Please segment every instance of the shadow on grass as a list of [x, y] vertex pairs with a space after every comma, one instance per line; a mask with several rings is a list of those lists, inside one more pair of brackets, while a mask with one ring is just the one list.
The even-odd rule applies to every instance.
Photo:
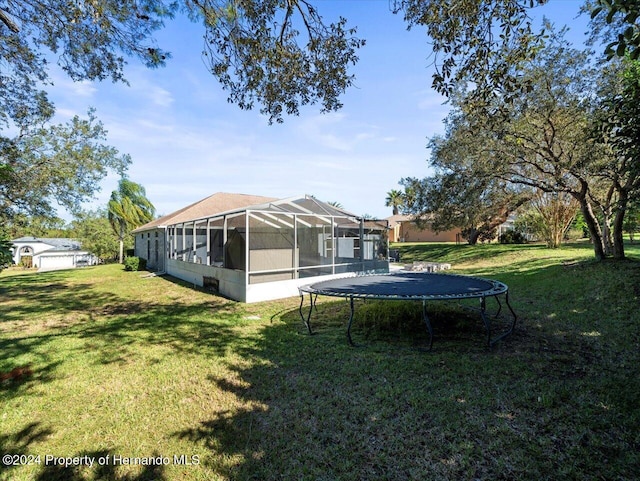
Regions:
[[[39, 363], [37, 367], [30, 365], [18, 366], [9, 371], [0, 373], [2, 380], [0, 383], [0, 391], [4, 394], [7, 399], [22, 395], [36, 387], [39, 384], [49, 382], [56, 378], [55, 372], [57, 367], [62, 363], [59, 361], [44, 364]], [[11, 354], [12, 350], [4, 347], [5, 341], [0, 340], [0, 352]]]
[[[163, 481], [168, 479], [165, 475], [165, 466], [162, 462], [143, 467], [140, 473], [135, 475], [123, 474], [118, 471], [118, 463], [113, 461], [115, 453], [105, 450], [80, 452], [62, 457], [29, 454], [29, 446], [53, 434], [50, 429], [42, 427], [40, 423], [32, 423], [13, 435], [0, 434], [0, 450], [3, 454], [2, 464], [4, 472], [8, 474], [16, 467], [22, 465], [32, 465], [42, 467], [34, 477], [34, 481]], [[160, 455], [154, 454], [153, 459], [160, 459]]]
[[[42, 470], [37, 477], [35, 481], [164, 481], [169, 479], [165, 473], [165, 464], [160, 463], [143, 466], [139, 474], [123, 474], [118, 471], [118, 464], [113, 462], [114, 453], [107, 450], [93, 451], [81, 452], [69, 457], [70, 459], [87, 460], [92, 460], [95, 468], [87, 468], [86, 465], [80, 466], [66, 466], [61, 458], [58, 462], [51, 463]], [[98, 460], [108, 460], [103, 465], [99, 465]], [[156, 452], [151, 459], [161, 458]]]
[[[404, 480], [409, 479], [634, 479], [640, 465], [639, 349], [637, 303], [637, 264], [582, 264], [577, 267], [551, 266], [504, 273], [514, 292], [515, 309], [522, 320], [514, 335], [487, 351], [482, 336], [482, 323], [461, 318], [451, 323], [446, 308], [433, 319], [437, 336], [432, 353], [397, 348], [396, 338], [387, 343], [385, 335], [401, 328], [401, 342], [421, 330], [419, 308], [387, 305], [388, 326], [375, 326], [374, 348], [349, 348], [343, 335], [349, 307], [342, 301], [320, 301], [315, 321], [319, 335], [306, 336], [296, 307], [283, 310], [274, 304], [274, 321], [242, 335], [233, 327], [247, 307], [213, 297], [209, 301], [161, 303], [119, 299], [128, 314], [106, 314], [102, 320], [75, 324], [66, 329], [88, 343], [82, 349], [94, 349], [99, 363], [121, 363], [141, 344], [168, 346], [179, 363], [180, 353], [199, 353], [225, 363], [234, 376], [206, 373], [211, 392], [232, 393], [233, 404], [210, 404], [206, 415], [172, 435], [210, 452], [202, 462], [208, 470], [222, 479]], [[142, 473], [149, 478], [121, 478], [113, 468], [102, 473], [58, 472], [58, 468], [40, 472], [40, 479], [75, 479], [167, 479], [164, 471]], [[15, 444], [17, 452], [27, 452], [29, 436], [7, 437], [4, 445]], [[20, 348], [37, 354], [47, 347], [35, 341]], [[371, 304], [371, 316], [380, 309]], [[9, 341], [0, 348], [12, 349]], [[16, 348], [11, 355], [25, 354]]]
[[[65, 274], [61, 272], [27, 274], [3, 279], [3, 302], [0, 306], [0, 321], [5, 325], [13, 322], [10, 336], [0, 337], [0, 348], [4, 362], [0, 364], [0, 371], [9, 372], [19, 366], [22, 359], [28, 359], [30, 365], [36, 366], [33, 378], [45, 383], [50, 378], [56, 364], [52, 359], [53, 354], [47, 347], [53, 339], [71, 337], [86, 340], [81, 349], [91, 350], [102, 364], [124, 362], [139, 342], [162, 345], [176, 353], [205, 351], [217, 356], [222, 353], [236, 336], [232, 333], [241, 307], [238, 303], [215, 296], [197, 301], [169, 299], [163, 302], [141, 298], [133, 299], [106, 292], [96, 292], [91, 283], [76, 282], [72, 284], [65, 282]], [[32, 316], [47, 314], [46, 321], [31, 321]], [[3, 387], [15, 387], [18, 383], [2, 383]], [[173, 279], [168, 279], [178, 285], [188, 285]]]
[[[25, 455], [28, 451], [31, 444], [47, 437], [52, 433], [50, 429], [42, 427], [41, 423], [35, 422], [27, 425], [19, 431], [13, 434], [0, 433], [0, 453], [7, 454], [13, 456]], [[3, 463], [4, 468], [9, 468], [8, 463]]]
[[0, 339], [0, 350], [6, 360], [30, 357], [34, 365], [40, 366], [34, 373], [34, 377], [43, 382], [51, 379], [51, 372], [55, 366], [51, 361], [51, 354], [46, 347], [55, 338], [71, 337], [84, 340], [81, 349], [91, 351], [99, 362], [105, 364], [126, 362], [127, 357], [134, 353], [139, 344], [163, 345], [175, 354], [186, 353], [207, 352], [213, 355], [222, 355], [230, 343], [237, 338], [233, 325], [237, 317], [235, 312], [238, 304], [227, 302], [213, 306], [208, 302], [185, 305], [175, 303], [171, 305], [150, 303], [142, 300], [137, 302], [127, 301], [122, 305], [101, 314], [112, 318], [107, 320], [75, 322], [63, 329], [58, 329], [42, 334], [26, 335]]
[[[615, 302], [564, 319], [562, 315], [581, 294], [571, 289], [585, 287], [573, 271], [562, 266], [538, 270], [537, 275], [564, 285], [557, 296], [547, 296], [548, 306], [526, 307], [528, 274], [514, 273], [511, 280], [521, 288], [521, 313], [527, 324], [488, 352], [481, 341], [482, 324], [461, 316], [456, 323], [448, 322], [448, 308], [435, 316], [438, 339], [432, 353], [398, 349], [395, 341], [375, 341], [373, 349], [349, 348], [343, 335], [349, 307], [342, 301], [321, 301], [316, 318], [317, 336], [300, 335], [301, 322], [297, 309], [281, 314], [279, 321], [263, 329], [257, 347], [236, 349], [239, 357], [261, 361], [235, 367], [240, 383], [210, 376], [215, 389], [233, 393], [245, 407], [235, 410], [221, 409], [189, 429], [174, 433], [178, 438], [206, 446], [213, 453], [206, 463], [224, 479], [364, 479], [553, 479], [560, 476], [570, 479], [633, 479], [640, 465], [640, 407], [633, 400], [640, 396], [637, 329], [630, 324], [616, 325], [621, 319], [603, 318]], [[620, 295], [622, 286], [637, 301], [629, 275], [639, 269], [637, 265], [614, 266], [586, 264], [580, 267], [592, 292], [607, 296]], [[396, 303], [387, 310], [401, 313], [402, 320], [389, 320], [389, 325], [377, 332], [382, 336], [406, 322], [402, 337], [421, 329], [419, 312], [414, 318]], [[229, 467], [221, 459], [240, 459]], [[614, 278], [619, 275], [627, 281], [619, 285]], [[536, 319], [541, 311], [551, 319]], [[625, 312], [629, 316], [640, 322], [636, 313]], [[550, 287], [540, 282], [542, 291]]]

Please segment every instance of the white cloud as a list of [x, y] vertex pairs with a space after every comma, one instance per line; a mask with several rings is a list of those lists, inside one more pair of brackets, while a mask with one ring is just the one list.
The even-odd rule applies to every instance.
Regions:
[[170, 92], [163, 88], [158, 86], [148, 86], [141, 90], [148, 99], [155, 105], [162, 107], [169, 107], [174, 101], [173, 97]]
[[93, 82], [86, 80], [75, 82], [62, 72], [57, 69], [53, 69], [51, 75], [54, 85], [53, 89], [57, 94], [67, 96], [75, 97], [90, 98], [94, 96], [98, 90]]

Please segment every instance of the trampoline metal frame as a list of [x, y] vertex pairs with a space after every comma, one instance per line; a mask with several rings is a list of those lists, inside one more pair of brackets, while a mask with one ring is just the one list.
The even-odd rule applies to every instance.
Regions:
[[[349, 299], [350, 313], [347, 328], [347, 339], [350, 345], [356, 346], [352, 339], [351, 332], [355, 312], [354, 299], [398, 300], [415, 301], [422, 301], [422, 315], [429, 337], [427, 351], [432, 350], [433, 338], [433, 329], [427, 313], [427, 301], [458, 300], [476, 298], [480, 299], [480, 315], [487, 332], [487, 345], [490, 349], [495, 343], [513, 333], [517, 320], [517, 316], [509, 302], [509, 291], [507, 285], [498, 281], [484, 278], [451, 274], [425, 273], [424, 275], [444, 276], [462, 278], [487, 282], [491, 284], [491, 288], [483, 291], [448, 294], [431, 294], [409, 295], [393, 294], [385, 295], [361, 293], [335, 292], [329, 289], [315, 288], [315, 284], [321, 286], [323, 282], [299, 287], [300, 300], [299, 311], [302, 320], [310, 335], [314, 334], [311, 325], [311, 317], [314, 307], [317, 309], [316, 302], [319, 295], [345, 298]], [[496, 300], [499, 309], [492, 318], [496, 319], [502, 311], [502, 304], [498, 296], [505, 294], [505, 303], [513, 318], [509, 328], [494, 338], [491, 337], [491, 320], [486, 311], [486, 299], [492, 297]], [[305, 293], [310, 295], [310, 307], [308, 313], [305, 317], [303, 310]], [[360, 276], [355, 277], [370, 277], [391, 276], [395, 274], [379, 274]], [[352, 275], [344, 279], [353, 279]]]

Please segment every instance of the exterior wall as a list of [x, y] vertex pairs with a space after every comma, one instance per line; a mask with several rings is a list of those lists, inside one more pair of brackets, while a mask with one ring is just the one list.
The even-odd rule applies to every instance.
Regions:
[[87, 252], [78, 252], [74, 253], [43, 253], [42, 255], [34, 256], [33, 265], [41, 270], [74, 268], [79, 266], [94, 265], [95, 263], [95, 258]]
[[399, 242], [400, 236], [400, 224], [391, 227], [388, 232], [388, 239], [389, 243], [394, 243]]
[[170, 275], [200, 287], [204, 287], [206, 278], [212, 279], [217, 282], [217, 288], [214, 290], [224, 296], [242, 302], [246, 302], [245, 275], [244, 271], [233, 270], [217, 267], [171, 259], [166, 259], [166, 272]]
[[22, 243], [24, 242], [14, 243], [14, 247], [13, 260], [14, 264], [19, 264], [25, 248], [30, 248], [32, 252], [24, 255], [31, 256], [35, 258], [39, 253], [49, 250], [53, 248], [53, 246], [39, 241], [33, 241], [35, 242]]
[[389, 273], [389, 263], [385, 261], [371, 263], [372, 269], [367, 271], [341, 273], [337, 274], [280, 281], [256, 284], [251, 284], [246, 287], [246, 293], [245, 302], [249, 303], [272, 300], [297, 296], [299, 295], [298, 287], [300, 286], [337, 278], [348, 277], [370, 273]]
[[[462, 238], [460, 229], [455, 229], [442, 232], [436, 233], [428, 228], [421, 230], [411, 221], [400, 221], [389, 232], [389, 242], [467, 242]], [[511, 218], [497, 228], [496, 241], [499, 237], [503, 232], [514, 229], [514, 220]], [[528, 237], [529, 241], [536, 240], [532, 237]]]
[[155, 271], [165, 271], [165, 260], [166, 256], [165, 237], [165, 229], [161, 228], [157, 228], [135, 234], [134, 243], [134, 255], [145, 259], [147, 263], [147, 269]]
[[459, 229], [450, 230], [437, 233], [428, 228], [422, 230], [414, 223], [410, 221], [405, 221], [400, 223], [400, 227], [398, 230], [398, 236], [395, 240], [395, 242], [459, 242], [461, 239]]
[[[237, 301], [249, 303], [285, 298], [299, 295], [298, 288], [299, 286], [336, 278], [363, 274], [363, 272], [342, 273], [338, 274], [246, 285], [245, 272], [172, 259], [168, 259], [166, 272], [170, 275], [203, 288], [206, 284], [215, 284], [214, 291], [224, 296]], [[368, 273], [385, 273], [389, 271], [389, 264], [385, 261], [372, 263], [373, 269]]]

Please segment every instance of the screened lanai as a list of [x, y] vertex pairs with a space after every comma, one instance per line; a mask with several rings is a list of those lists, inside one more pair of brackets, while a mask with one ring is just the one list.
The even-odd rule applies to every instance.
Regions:
[[[275, 293], [276, 283], [286, 291], [296, 293], [297, 286], [303, 283], [304, 279], [364, 272], [388, 272], [387, 222], [364, 220], [343, 210], [308, 196], [280, 200], [166, 226], [167, 250], [170, 271], [193, 270], [196, 265], [203, 276], [202, 284], [239, 300], [252, 301], [251, 291], [258, 297], [286, 297]], [[227, 285], [231, 280], [235, 291], [242, 283], [245, 287], [245, 296], [231, 293]]]

